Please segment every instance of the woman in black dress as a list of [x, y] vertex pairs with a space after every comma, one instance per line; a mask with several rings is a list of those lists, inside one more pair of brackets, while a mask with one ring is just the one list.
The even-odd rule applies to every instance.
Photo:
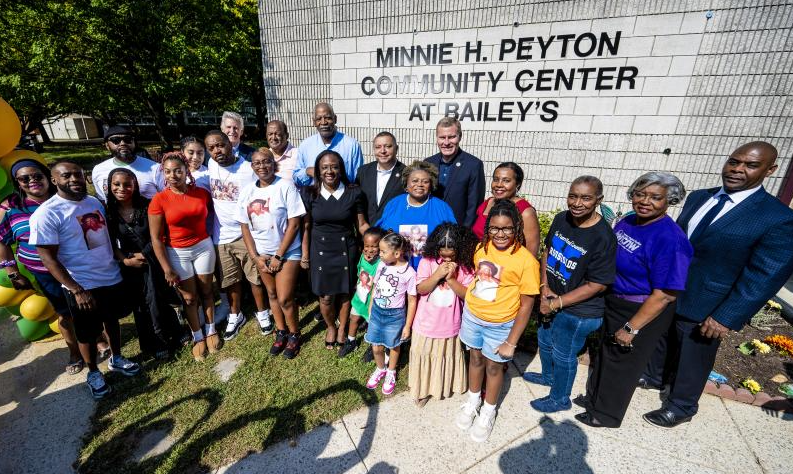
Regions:
[[175, 299], [175, 294], [168, 287], [151, 245], [147, 212], [149, 201], [141, 195], [135, 174], [125, 168], [116, 168], [108, 175], [107, 216], [107, 223], [116, 258], [120, 262], [123, 279], [136, 302], [133, 313], [141, 351], [160, 359], [168, 357], [169, 351], [177, 349], [180, 345], [180, 338], [185, 334], [169, 301]]
[[[320, 312], [327, 326], [325, 338], [326, 348], [331, 349], [344, 343], [345, 329], [349, 315], [351, 294], [355, 291], [357, 262], [359, 258], [356, 230], [362, 235], [369, 226], [365, 219], [365, 206], [361, 189], [349, 183], [342, 157], [334, 151], [327, 150], [319, 154], [315, 161], [315, 181], [312, 187], [304, 188], [303, 195], [306, 211], [301, 267], [310, 270], [312, 292], [319, 297]], [[338, 330], [336, 324], [337, 314], [339, 322]]]

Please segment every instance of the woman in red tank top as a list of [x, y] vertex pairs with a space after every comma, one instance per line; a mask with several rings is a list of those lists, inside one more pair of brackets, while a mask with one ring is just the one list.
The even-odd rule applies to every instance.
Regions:
[[534, 256], [538, 254], [540, 241], [538, 220], [536, 211], [529, 202], [517, 195], [524, 178], [524, 174], [522, 168], [514, 162], [505, 162], [498, 165], [494, 171], [491, 183], [491, 192], [492, 196], [479, 205], [476, 212], [477, 218], [472, 228], [475, 235], [481, 240], [484, 234], [484, 228], [488, 213], [496, 200], [507, 199], [515, 203], [523, 221], [524, 234], [526, 242], [526, 247]]

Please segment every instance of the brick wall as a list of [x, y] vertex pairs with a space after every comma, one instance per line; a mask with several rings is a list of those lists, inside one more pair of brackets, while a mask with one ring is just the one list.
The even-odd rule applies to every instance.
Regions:
[[[442, 1], [260, 1], [264, 71], [269, 116], [286, 121], [296, 142], [315, 132], [310, 117], [314, 103], [325, 99], [334, 105], [341, 129], [358, 138], [369, 161], [372, 136], [384, 129], [394, 132], [400, 144], [400, 157], [404, 162], [436, 153], [433, 130], [447, 103], [487, 103], [491, 112], [505, 102], [556, 101], [558, 115], [554, 121], [543, 121], [532, 111], [522, 121], [515, 105], [499, 121], [463, 120], [463, 148], [483, 159], [488, 176], [498, 162], [510, 160], [522, 164], [527, 177], [522, 190], [541, 211], [563, 207], [568, 183], [579, 174], [594, 174], [604, 180], [607, 203], [623, 211], [630, 208], [623, 193], [631, 181], [647, 170], [666, 170], [677, 174], [690, 190], [717, 185], [722, 161], [732, 150], [745, 141], [763, 139], [775, 144], [780, 152], [780, 170], [765, 183], [770, 192], [778, 192], [788, 167], [793, 134], [789, 93], [793, 85], [792, 3], [751, 1], [675, 1], [653, 2], [597, 1], [496, 1], [492, 0]], [[634, 67], [638, 70], [634, 86], [608, 90], [584, 89], [519, 92], [514, 81], [522, 70], [585, 68]], [[362, 78], [460, 74], [504, 72], [494, 89], [486, 74], [478, 91], [430, 93], [363, 93]], [[378, 67], [377, 48], [421, 46], [451, 42], [451, 64]], [[605, 33], [612, 37], [620, 31], [617, 54], [562, 57], [560, 34]], [[532, 59], [517, 59], [514, 52], [498, 60], [502, 39], [556, 37], [543, 59], [534, 41]], [[435, 103], [430, 120], [409, 119], [414, 104]], [[465, 46], [481, 40], [482, 62], [465, 62]]]

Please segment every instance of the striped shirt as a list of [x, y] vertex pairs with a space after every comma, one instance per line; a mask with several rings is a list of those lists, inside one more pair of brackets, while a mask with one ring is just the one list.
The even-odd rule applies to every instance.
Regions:
[[17, 261], [33, 272], [42, 273], [49, 273], [42, 262], [35, 246], [29, 244], [30, 231], [29, 222], [30, 217], [40, 204], [30, 199], [25, 199], [25, 206], [19, 204], [20, 199], [16, 194], [12, 194], [9, 198], [0, 205], [0, 209], [5, 210], [5, 214], [0, 222], [0, 238], [5, 245], [10, 246], [17, 243], [16, 255]]

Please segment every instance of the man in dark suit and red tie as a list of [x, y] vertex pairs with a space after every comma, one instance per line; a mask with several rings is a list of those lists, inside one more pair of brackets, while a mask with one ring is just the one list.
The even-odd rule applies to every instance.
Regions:
[[671, 330], [679, 350], [676, 376], [672, 382], [665, 407], [646, 413], [643, 418], [649, 423], [660, 427], [671, 428], [688, 421], [697, 413], [698, 402], [714, 363], [721, 339], [730, 330], [739, 331], [751, 318], [784, 284], [793, 272], [793, 211], [764, 189], [761, 182], [776, 170], [777, 149], [769, 143], [758, 141], [742, 145], [730, 155], [722, 169], [722, 187], [692, 192], [686, 201], [678, 222], [689, 237], [694, 249], [685, 291], [678, 296], [675, 324]]
[[436, 127], [436, 142], [440, 152], [424, 160], [438, 167], [439, 171], [438, 185], [433, 194], [442, 199], [451, 207], [458, 223], [467, 227], [471, 228], [476, 220], [476, 209], [483, 200], [485, 193], [485, 178], [482, 160], [462, 150], [459, 145], [462, 137], [461, 123], [456, 119], [451, 117], [445, 117], [440, 119]]

